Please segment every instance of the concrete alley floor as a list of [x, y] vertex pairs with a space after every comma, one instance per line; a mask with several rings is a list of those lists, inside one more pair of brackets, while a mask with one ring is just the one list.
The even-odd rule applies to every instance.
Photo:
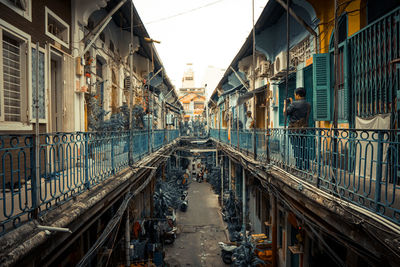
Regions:
[[177, 217], [178, 233], [177, 238], [173, 244], [166, 246], [165, 255], [165, 262], [173, 267], [178, 266], [228, 266], [223, 263], [220, 249], [218, 245], [218, 241], [227, 241], [227, 237], [225, 233], [226, 226], [222, 219], [218, 202], [218, 196], [213, 191], [210, 185], [206, 182], [198, 183], [193, 180], [189, 187], [188, 196], [188, 208], [186, 212], [177, 211]]

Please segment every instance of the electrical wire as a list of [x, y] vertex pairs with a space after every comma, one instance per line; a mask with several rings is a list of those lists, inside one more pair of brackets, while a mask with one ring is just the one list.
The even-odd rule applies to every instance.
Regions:
[[91, 247], [85, 255], [79, 262], [76, 266], [80, 267], [89, 265], [91, 259], [96, 253], [100, 246], [102, 246], [108, 237], [113, 231], [122, 218], [125, 211], [131, 199], [143, 190], [149, 183], [157, 171], [155, 169], [150, 172], [147, 179], [132, 193], [132, 192], [127, 193], [122, 203], [113, 217], [109, 222], [104, 230], [93, 246]]
[[[282, 194], [282, 193], [272, 185], [268, 186], [263, 183], [265, 187], [270, 188], [273, 195], [275, 196], [282, 201], [285, 206], [286, 206], [294, 213], [300, 218], [307, 222], [309, 227], [311, 224], [314, 228], [316, 227], [326, 232], [329, 234], [326, 230], [313, 222], [306, 217], [301, 213], [296, 210]], [[361, 256], [366, 257], [370, 256], [369, 254], [352, 245], [351, 244], [355, 242], [347, 236], [340, 233], [335, 233], [343, 240], [347, 240], [350, 244], [349, 244], [354, 250], [357, 254]], [[391, 248], [386, 243], [381, 240], [375, 235], [368, 229], [368, 228], [364, 227], [362, 228], [372, 237], [377, 240], [386, 247], [388, 247], [391, 252], [398, 257], [400, 257], [400, 255]], [[368, 221], [362, 220], [356, 224], [361, 225], [363, 224], [361, 223], [369, 223]], [[356, 216], [353, 212], [352, 215]], [[394, 234], [389, 232], [388, 232], [390, 234]], [[374, 226], [376, 225], [371, 224]], [[348, 209], [345, 210], [348, 211]], [[280, 196], [277, 195], [279, 194]]]
[[127, 193], [125, 197], [123, 202], [120, 206], [117, 212], [110, 221], [107, 225], [105, 229], [98, 239], [97, 239], [95, 243], [89, 250], [85, 255], [79, 262], [77, 265], [78, 267], [87, 266], [89, 263], [91, 258], [103, 244], [106, 240], [107, 238], [112, 232], [121, 219], [127, 207], [129, 202], [133, 196], [133, 194], [131, 193]]
[[[221, 2], [226, 1], [224, 0], [220, 0], [216, 1], [191, 9], [181, 12], [165, 17], [158, 19], [153, 20], [148, 22], [135, 25], [133, 26], [136, 27], [137, 27], [151, 24], [160, 22], [174, 18], [180, 16], [185, 15], [210, 6], [214, 5]], [[124, 30], [129, 29], [129, 27], [125, 28], [123, 28]]]

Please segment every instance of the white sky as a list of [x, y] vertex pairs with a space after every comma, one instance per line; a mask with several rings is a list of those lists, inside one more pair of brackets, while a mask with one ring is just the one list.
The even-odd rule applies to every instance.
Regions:
[[[217, 68], [226, 69], [240, 49], [252, 29], [252, 0], [132, 0], [151, 38], [161, 41], [161, 44], [154, 44], [165, 67], [168, 76], [177, 89], [181, 87], [181, 81], [186, 63], [193, 63], [196, 86], [204, 86], [204, 75], [206, 68], [210, 65]], [[254, 0], [256, 22], [268, 0]], [[207, 86], [208, 91], [215, 90]]]

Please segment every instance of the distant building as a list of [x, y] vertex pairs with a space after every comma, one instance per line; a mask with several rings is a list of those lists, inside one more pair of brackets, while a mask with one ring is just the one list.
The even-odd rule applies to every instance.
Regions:
[[205, 94], [205, 87], [195, 87], [194, 72], [192, 68], [192, 63], [188, 63], [182, 79], [182, 87], [179, 89], [178, 94], [181, 102], [184, 108], [185, 115], [184, 117], [185, 121], [195, 120], [195, 117], [200, 117], [203, 111], [206, 97]]

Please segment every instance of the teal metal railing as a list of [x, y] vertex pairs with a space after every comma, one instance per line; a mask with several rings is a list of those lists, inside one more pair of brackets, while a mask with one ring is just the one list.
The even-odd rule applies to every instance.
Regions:
[[397, 103], [400, 97], [397, 93], [399, 89], [399, 65], [393, 64], [393, 60], [400, 58], [400, 7], [391, 12], [372, 23], [348, 38], [350, 57], [350, 66], [352, 102], [352, 115], [366, 118], [378, 114], [384, 114], [391, 113], [392, 128], [398, 127], [398, 113], [399, 107]]
[[81, 193], [111, 177], [129, 166], [129, 148], [132, 153], [132, 163], [136, 162], [149, 153], [149, 140], [152, 150], [156, 150], [178, 138], [180, 130], [155, 130], [153, 133], [154, 137], [152, 141], [147, 131], [95, 132], [86, 132], [41, 134], [39, 148], [40, 177], [35, 178], [35, 147], [33, 135], [0, 135], [0, 236], [19, 226], [24, 222], [31, 219], [36, 212], [41, 216], [47, 211], [64, 203]]
[[[400, 164], [399, 160], [400, 152], [400, 131], [396, 130], [325, 129], [292, 129], [277, 128], [266, 130], [256, 130], [256, 158], [260, 161], [265, 163], [268, 157], [270, 163], [281, 168], [342, 199], [363, 207], [400, 224]], [[240, 139], [238, 144], [232, 133], [230, 140], [224, 136], [229, 136], [228, 130], [219, 130], [221, 138], [216, 134], [218, 130], [211, 131], [211, 137], [235, 148], [239, 148], [242, 152], [252, 156], [254, 152], [252, 143], [253, 131], [239, 130]]]

